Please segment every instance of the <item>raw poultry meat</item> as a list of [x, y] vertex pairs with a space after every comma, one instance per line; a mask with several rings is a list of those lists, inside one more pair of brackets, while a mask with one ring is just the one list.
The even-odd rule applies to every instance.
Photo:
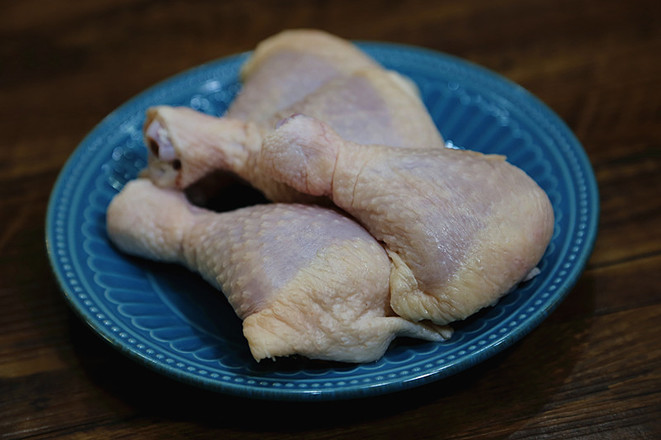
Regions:
[[367, 362], [379, 359], [395, 336], [406, 336], [435, 341], [447, 339], [451, 334], [450, 328], [410, 322], [394, 315], [389, 305], [389, 280], [390, 264], [385, 251], [375, 239], [355, 222], [331, 210], [319, 207], [294, 204], [264, 204], [224, 213], [212, 212], [190, 204], [182, 192], [157, 187], [147, 179], [137, 179], [129, 182], [111, 202], [107, 212], [107, 228], [109, 236], [119, 249], [127, 253], [159, 261], [179, 263], [199, 273], [215, 287], [222, 290], [237, 314], [243, 321], [243, 331], [255, 360], [298, 354], [311, 358], [351, 362]]
[[226, 117], [212, 117], [185, 107], [158, 106], [148, 110], [145, 126], [145, 140], [150, 145], [148, 175], [160, 186], [184, 189], [215, 170], [232, 172], [253, 185], [273, 201], [310, 201], [291, 189], [255, 172], [255, 158], [259, 153], [263, 138], [274, 129], [279, 121], [294, 114], [305, 114], [326, 121], [344, 138], [360, 143], [373, 143], [410, 148], [418, 146], [442, 148], [443, 140], [422, 102], [395, 73], [374, 67], [331, 80], [303, 99], [284, 110], [277, 112], [263, 124]]
[[260, 123], [269, 120], [273, 114], [290, 106], [318, 88], [332, 78], [349, 74], [361, 69], [377, 67], [377, 63], [351, 43], [338, 37], [319, 30], [309, 29], [295, 29], [283, 31], [260, 42], [246, 63], [242, 66], [240, 74], [243, 85], [242, 89], [228, 110], [227, 117]]
[[369, 68], [332, 79], [284, 110], [275, 113], [266, 126], [272, 130], [284, 118], [297, 114], [304, 114], [325, 122], [344, 138], [359, 143], [375, 143], [397, 147], [443, 147], [444, 143], [440, 133], [422, 101], [415, 85], [396, 72], [379, 68]]
[[534, 269], [548, 245], [553, 229], [553, 211], [545, 192], [523, 171], [509, 164], [504, 157], [454, 149], [401, 149], [377, 145], [361, 145], [343, 139], [325, 123], [302, 115], [297, 115], [287, 120], [264, 141], [258, 170], [306, 194], [330, 197], [335, 204], [357, 219], [374, 237], [384, 243], [393, 263], [391, 278], [391, 305], [397, 314], [412, 321], [427, 320], [442, 324], [462, 319], [495, 302]]
[[310, 196], [305, 196], [268, 178], [254, 173], [254, 158], [260, 151], [262, 138], [272, 131], [280, 120], [297, 113], [305, 114], [327, 122], [344, 138], [360, 143], [375, 143], [400, 147], [439, 147], [445, 145], [414, 84], [395, 72], [384, 69], [347, 41], [316, 31], [287, 31], [260, 44], [243, 69], [245, 82], [242, 90], [224, 117], [212, 117], [183, 107], [177, 108], [162, 106], [149, 109], [145, 126], [145, 141], [150, 146], [148, 176], [161, 187], [186, 188], [216, 170], [231, 172], [246, 180], [274, 201], [311, 201]]

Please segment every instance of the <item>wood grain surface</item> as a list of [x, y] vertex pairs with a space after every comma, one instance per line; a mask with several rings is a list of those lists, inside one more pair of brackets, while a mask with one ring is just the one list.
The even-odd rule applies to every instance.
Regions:
[[[195, 1], [99, 0], [90, 1], [0, 0], [0, 438], [187, 438], [310, 439], [381, 438], [451, 439], [534, 438], [659, 439], [661, 432], [661, 2], [625, 0], [310, 1]], [[558, 309], [532, 333], [503, 353], [461, 374], [420, 388], [375, 398], [345, 402], [304, 404], [249, 401], [192, 388], [147, 370], [108, 346], [70, 311], [51, 273], [45, 248], [44, 231], [47, 200], [59, 170], [84, 136], [108, 113], [150, 85], [198, 64], [252, 48], [261, 40], [284, 28], [317, 27], [350, 39], [387, 41], [427, 47], [475, 62], [519, 83], [555, 110], [583, 143], [598, 178], [601, 201], [600, 229], [594, 252], [581, 279]]]

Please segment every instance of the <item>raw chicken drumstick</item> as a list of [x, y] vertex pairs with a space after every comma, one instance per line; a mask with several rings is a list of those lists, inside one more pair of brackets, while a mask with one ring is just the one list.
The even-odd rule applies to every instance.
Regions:
[[242, 67], [240, 74], [243, 87], [228, 111], [227, 117], [260, 123], [271, 118], [273, 114], [288, 107], [313, 91], [332, 78], [349, 74], [361, 69], [377, 67], [377, 63], [370, 57], [348, 41], [322, 31], [310, 29], [297, 29], [283, 31], [259, 43], [250, 57]]
[[253, 157], [259, 150], [263, 136], [271, 132], [279, 120], [297, 113], [307, 114], [328, 123], [344, 138], [360, 143], [374, 143], [396, 146], [444, 146], [443, 141], [414, 84], [395, 72], [386, 70], [350, 42], [321, 31], [309, 30], [289, 30], [276, 35], [261, 42], [241, 69], [243, 87], [223, 118], [211, 117], [186, 108], [156, 107], [148, 111], [145, 126], [145, 140], [149, 147], [148, 176], [160, 186], [184, 189], [216, 170], [234, 173], [249, 181], [273, 201], [313, 201], [310, 197], [253, 173]]
[[410, 322], [394, 315], [389, 305], [389, 280], [390, 264], [384, 249], [357, 223], [331, 210], [319, 207], [293, 204], [271, 204], [249, 207], [225, 213], [216, 213], [191, 205], [181, 192], [159, 188], [146, 178], [129, 182], [111, 202], [107, 212], [107, 228], [109, 236], [119, 249], [127, 253], [159, 261], [179, 263], [199, 273], [214, 286], [223, 291], [236, 313], [243, 321], [243, 333], [256, 360], [297, 354], [316, 359], [352, 362], [367, 362], [379, 359], [395, 336], [406, 336], [435, 341], [447, 339], [452, 334], [449, 328]]
[[523, 171], [506, 162], [504, 157], [451, 149], [401, 149], [376, 145], [360, 145], [343, 139], [321, 121], [299, 115], [287, 120], [265, 140], [259, 163], [259, 172], [264, 173], [305, 193], [317, 196], [329, 196], [335, 204], [357, 219], [374, 237], [384, 243], [393, 263], [391, 275], [391, 305], [399, 316], [415, 321], [428, 319], [440, 325], [465, 318], [483, 307], [493, 304], [535, 268], [550, 241], [553, 229], [553, 211], [545, 192]]
[[380, 68], [371, 68], [331, 80], [300, 101], [279, 112], [263, 123], [247, 122], [229, 117], [212, 117], [185, 107], [160, 106], [148, 109], [144, 140], [149, 146], [148, 176], [160, 186], [184, 189], [213, 171], [221, 170], [231, 172], [249, 182], [271, 200], [283, 202], [311, 200], [292, 189], [256, 172], [254, 161], [258, 155], [264, 136], [271, 132], [279, 121], [294, 114], [306, 114], [325, 121], [344, 138], [359, 143], [374, 143], [409, 148], [420, 145], [427, 147], [443, 147], [443, 141], [423, 102], [405, 85], [397, 74]]

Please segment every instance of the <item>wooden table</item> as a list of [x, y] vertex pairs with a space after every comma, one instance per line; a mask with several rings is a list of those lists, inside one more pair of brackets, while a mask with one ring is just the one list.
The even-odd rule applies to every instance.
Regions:
[[[0, 404], [0, 438], [295, 438], [574, 438], [661, 438], [661, 99], [661, 3], [653, 0], [629, 1], [614, 0], [400, 1], [196, 1], [100, 0], [80, 2], [4, 1], [0, 1]], [[148, 86], [200, 63], [253, 48], [257, 42], [285, 28], [318, 27], [350, 39], [388, 41], [422, 46], [459, 56], [491, 69], [529, 89], [564, 119], [584, 145], [597, 176], [601, 199], [600, 233], [586, 270], [564, 302], [535, 331], [503, 353], [470, 370], [428, 386], [375, 398], [345, 402], [296, 404], [249, 401], [196, 389], [173, 381], [133, 362], [103, 342], [70, 310], [52, 276], [44, 242], [44, 221], [49, 193], [61, 167], [85, 134], [113, 109]]]

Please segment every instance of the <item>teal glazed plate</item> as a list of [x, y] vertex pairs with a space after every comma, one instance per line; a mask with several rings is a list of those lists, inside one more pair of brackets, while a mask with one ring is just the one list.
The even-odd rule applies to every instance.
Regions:
[[254, 362], [242, 334], [241, 324], [222, 294], [185, 269], [122, 255], [111, 245], [105, 231], [105, 211], [112, 197], [147, 164], [141, 132], [147, 107], [160, 104], [188, 106], [208, 114], [222, 115], [240, 88], [238, 70], [249, 54], [245, 53], [207, 63], [153, 86], [112, 112], [82, 141], [61, 171], [50, 197], [46, 226], [47, 249], [54, 273], [69, 304], [92, 329], [124, 354], [160, 373], [206, 389], [251, 398], [279, 400], [331, 400], [371, 396], [415, 387], [456, 374], [506, 349], [541, 323], [568, 293], [581, 274], [595, 242], [599, 209], [597, 188], [592, 168], [581, 145], [559, 117], [523, 88], [483, 68], [448, 55], [417, 48], [381, 43], [359, 43], [360, 47], [384, 65], [411, 78], [419, 86], [422, 97], [445, 139], [455, 146], [506, 155], [509, 161], [526, 171], [547, 193], [555, 211], [555, 230], [550, 244], [540, 263], [541, 274], [512, 291], [497, 304], [454, 326], [456, 331], [449, 341], [437, 343], [404, 339], [395, 341], [380, 361], [359, 365], [315, 362], [302, 359]]

